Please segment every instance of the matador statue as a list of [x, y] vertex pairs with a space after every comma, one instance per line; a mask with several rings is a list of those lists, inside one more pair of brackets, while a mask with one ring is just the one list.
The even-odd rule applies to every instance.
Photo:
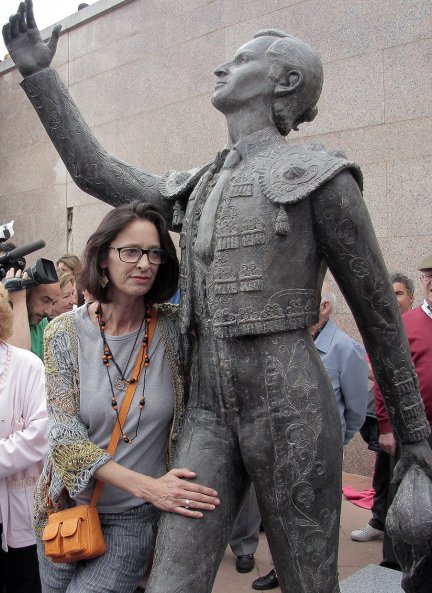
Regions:
[[183, 428], [178, 440], [176, 467], [191, 467], [202, 482], [216, 489], [222, 504], [199, 522], [174, 513], [166, 513], [160, 522], [156, 555], [147, 593], [209, 593], [249, 482], [254, 483], [265, 530], [283, 593], [338, 593], [337, 559], [341, 494], [342, 446], [340, 422], [331, 386], [307, 328], [317, 322], [322, 281], [329, 267], [351, 309], [370, 357], [402, 453], [397, 472], [398, 480], [415, 461], [432, 476], [432, 454], [426, 439], [430, 433], [398, 308], [361, 191], [362, 176], [358, 166], [339, 153], [329, 153], [321, 146], [303, 146], [287, 143], [286, 136], [304, 122], [314, 120], [323, 81], [323, 67], [317, 52], [303, 41], [277, 30], [262, 30], [236, 51], [233, 59], [217, 67], [213, 106], [226, 116], [229, 142], [212, 163], [193, 170], [155, 175], [125, 163], [106, 152], [89, 129], [57, 72], [50, 67], [60, 33], [57, 26], [47, 44], [42, 40], [34, 21], [31, 0], [27, 0], [3, 30], [8, 50], [23, 77], [22, 86], [75, 183], [82, 190], [114, 207], [133, 199], [154, 203], [161, 209], [172, 230], [180, 232], [181, 262], [180, 328], [190, 345], [190, 393]]

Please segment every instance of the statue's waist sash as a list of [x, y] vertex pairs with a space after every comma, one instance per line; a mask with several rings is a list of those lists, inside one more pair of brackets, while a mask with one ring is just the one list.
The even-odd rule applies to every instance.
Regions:
[[251, 305], [237, 308], [230, 306], [218, 308], [213, 314], [213, 325], [214, 335], [219, 338], [227, 338], [240, 336], [268, 334], [292, 330], [303, 329], [315, 324], [318, 320], [319, 294], [316, 289], [285, 289], [273, 294], [270, 299], [255, 306]]

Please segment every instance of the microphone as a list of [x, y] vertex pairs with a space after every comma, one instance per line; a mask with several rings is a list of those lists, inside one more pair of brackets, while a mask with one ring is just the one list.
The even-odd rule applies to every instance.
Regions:
[[27, 245], [20, 247], [16, 248], [12, 250], [6, 254], [0, 257], [0, 263], [6, 262], [12, 260], [18, 259], [36, 251], [46, 246], [46, 241], [40, 240]]

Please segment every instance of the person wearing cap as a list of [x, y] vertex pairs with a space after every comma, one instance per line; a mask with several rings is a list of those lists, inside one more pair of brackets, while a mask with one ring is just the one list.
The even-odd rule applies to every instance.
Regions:
[[[423, 401], [428, 422], [432, 427], [432, 374], [431, 370], [432, 360], [432, 255], [424, 258], [419, 267], [421, 282], [424, 294], [424, 300], [422, 304], [408, 311], [401, 316], [407, 336], [413, 361], [418, 377], [421, 396]], [[398, 560], [402, 556], [406, 558], [412, 556], [413, 568], [409, 575], [404, 575], [403, 582], [405, 586], [404, 590], [409, 593], [430, 593], [432, 589], [432, 538], [424, 549], [415, 551], [408, 545], [401, 550], [399, 545], [393, 551], [393, 542], [385, 530], [384, 535], [382, 566], [400, 570]], [[377, 389], [375, 393], [376, 397], [376, 408], [380, 431], [379, 445], [383, 450], [391, 455], [393, 468], [397, 461], [399, 453], [398, 444], [392, 431], [384, 405], [381, 392]], [[389, 508], [397, 490], [397, 486], [391, 485], [389, 495]], [[430, 436], [428, 441], [432, 443]], [[416, 565], [414, 568], [414, 556]]]

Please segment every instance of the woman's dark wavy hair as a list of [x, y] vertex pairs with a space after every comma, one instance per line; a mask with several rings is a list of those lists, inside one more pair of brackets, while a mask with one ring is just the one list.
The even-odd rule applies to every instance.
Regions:
[[157, 227], [161, 248], [167, 252], [167, 260], [159, 266], [155, 281], [150, 291], [144, 297], [152, 303], [161, 303], [168, 300], [173, 296], [177, 289], [179, 273], [179, 264], [174, 244], [168, 231], [166, 222], [156, 206], [134, 201], [113, 209], [104, 217], [96, 231], [89, 238], [83, 256], [83, 268], [78, 280], [79, 291], [87, 290], [94, 299], [103, 303], [110, 302], [107, 293], [109, 289], [109, 283], [104, 289], [101, 284], [101, 278], [102, 274], [101, 261], [108, 256], [108, 248], [117, 235], [135, 220], [146, 220], [153, 223]]

